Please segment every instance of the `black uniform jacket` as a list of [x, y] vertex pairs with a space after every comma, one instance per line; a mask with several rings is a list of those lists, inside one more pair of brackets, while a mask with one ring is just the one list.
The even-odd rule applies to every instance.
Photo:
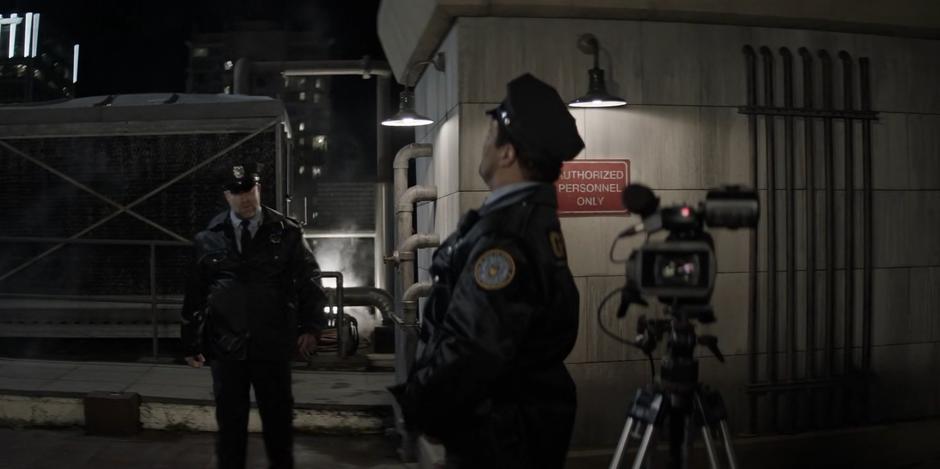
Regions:
[[408, 426], [444, 441], [450, 466], [467, 467], [560, 468], [564, 464], [576, 408], [575, 386], [563, 362], [575, 344], [579, 319], [579, 295], [567, 264], [564, 240], [560, 228], [555, 191], [549, 183], [524, 189], [467, 214], [454, 234], [436, 250], [430, 272], [435, 284], [423, 315], [418, 356], [406, 383], [390, 388], [400, 404]]
[[195, 259], [187, 280], [182, 315], [181, 335], [185, 351], [189, 357], [199, 352], [218, 359], [290, 359], [295, 351], [298, 332], [319, 333], [326, 325], [324, 310], [327, 300], [320, 281], [320, 270], [312, 252], [303, 238], [300, 225], [296, 221], [264, 206], [261, 223], [244, 256], [238, 252], [229, 211], [219, 214], [194, 238]]

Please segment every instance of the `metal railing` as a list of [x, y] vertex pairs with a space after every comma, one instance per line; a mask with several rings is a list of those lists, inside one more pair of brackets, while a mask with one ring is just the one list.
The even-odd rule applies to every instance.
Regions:
[[[69, 245], [67, 244], [109, 246], [145, 246], [149, 248], [148, 270], [149, 274], [149, 295], [67, 295], [43, 294], [0, 293], [0, 298], [15, 299], [32, 299], [89, 302], [110, 302], [117, 303], [150, 304], [151, 311], [152, 345], [152, 358], [156, 359], [159, 352], [159, 333], [157, 317], [157, 305], [182, 305], [182, 297], [161, 297], [157, 296], [156, 279], [156, 247], [189, 247], [193, 243], [189, 242], [166, 240], [133, 240], [111, 239], [78, 239], [47, 237], [22, 237], [0, 236], [0, 243], [20, 243]], [[21, 265], [14, 270], [0, 277], [5, 278], [16, 271], [23, 270]]]
[[[22, 237], [0, 236], [0, 243], [20, 243], [43, 244], [52, 243], [109, 246], [144, 246], [149, 247], [148, 269], [149, 273], [149, 292], [145, 295], [82, 295], [60, 294], [0, 293], [0, 298], [9, 299], [53, 300], [95, 303], [116, 303], [149, 304], [151, 311], [151, 327], [152, 357], [155, 361], [159, 354], [159, 328], [157, 310], [159, 305], [182, 305], [183, 301], [181, 296], [158, 296], [157, 291], [156, 266], [156, 247], [189, 247], [193, 243], [187, 242], [164, 240], [81, 239], [73, 239], [50, 237]], [[334, 292], [335, 304], [329, 305], [336, 308], [337, 345], [339, 357], [345, 357], [345, 345], [347, 340], [345, 328], [343, 284], [343, 274], [339, 272], [321, 272], [321, 278], [335, 278], [336, 284]]]

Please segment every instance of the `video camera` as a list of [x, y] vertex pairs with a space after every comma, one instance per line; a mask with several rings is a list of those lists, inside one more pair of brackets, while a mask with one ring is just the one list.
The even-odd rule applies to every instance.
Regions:
[[682, 204], [660, 208], [660, 201], [649, 187], [639, 184], [631, 184], [622, 191], [622, 203], [627, 210], [642, 217], [642, 221], [620, 233], [617, 240], [642, 233], [650, 235], [663, 230], [670, 232], [665, 241], [648, 241], [633, 251], [627, 260], [626, 273], [627, 283], [622, 293], [618, 317], [623, 317], [631, 304], [648, 305], [642, 296], [656, 296], [662, 303], [674, 306], [686, 306], [688, 311], [695, 311], [694, 305], [708, 305], [714, 288], [717, 265], [712, 239], [704, 228], [730, 228], [755, 227], [759, 217], [759, 203], [755, 192], [738, 186], [726, 186], [709, 191], [704, 201], [697, 206]]

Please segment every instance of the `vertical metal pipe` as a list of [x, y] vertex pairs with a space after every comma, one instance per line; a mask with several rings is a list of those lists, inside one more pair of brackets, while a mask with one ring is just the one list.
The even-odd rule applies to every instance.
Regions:
[[[833, 132], [832, 117], [824, 117], [823, 122], [824, 161], [825, 197], [825, 251], [826, 286], [825, 291], [824, 350], [823, 373], [824, 377], [831, 378], [834, 374], [834, 351], [835, 343], [834, 339], [835, 291], [835, 247], [834, 168]], [[821, 49], [818, 54], [821, 62], [822, 78], [822, 89], [823, 109], [829, 111], [834, 110], [832, 90], [833, 83], [831, 58], [827, 51]], [[826, 394], [826, 403], [825, 407], [831, 419], [833, 404], [833, 392], [831, 388]]]
[[[749, 237], [750, 264], [749, 281], [749, 300], [748, 349], [749, 383], [754, 384], [758, 379], [758, 301], [758, 238], [757, 230], [750, 230]], [[743, 48], [746, 65], [747, 96], [746, 98], [747, 106], [752, 108], [757, 106], [757, 70], [756, 55], [754, 49], [748, 45]], [[749, 145], [751, 156], [753, 188], [758, 189], [758, 126], [756, 113], [748, 113]], [[749, 431], [753, 434], [757, 432], [757, 395], [753, 393], [749, 397]]]
[[386, 115], [389, 96], [389, 78], [381, 75], [375, 75], [376, 87], [376, 157], [377, 161], [376, 228], [374, 243], [375, 279], [375, 287], [392, 290], [395, 285], [389, 285], [389, 281], [394, 275], [392, 266], [385, 263], [384, 258], [387, 253], [387, 246], [391, 245], [393, 234], [389, 227], [393, 226], [392, 221], [391, 198], [389, 194], [392, 181], [392, 162], [387, 139], [387, 127], [380, 124]]
[[283, 132], [282, 127], [288, 125], [287, 121], [283, 121], [278, 125], [274, 126], [273, 131], [275, 135], [275, 177], [276, 183], [275, 187], [276, 201], [276, 210], [284, 214], [287, 194], [285, 171], [285, 156], [283, 153], [282, 134]]
[[[849, 374], [853, 367], [854, 349], [855, 277], [855, 252], [855, 216], [854, 209], [855, 205], [854, 174], [854, 120], [847, 116], [844, 120], [845, 129], [844, 134], [844, 173], [845, 183], [844, 202], [845, 236], [844, 249], [845, 253], [844, 274], [845, 281], [844, 298], [845, 305], [844, 314], [844, 331], [843, 374]], [[853, 65], [851, 56], [845, 51], [840, 51], [839, 56], [843, 64], [844, 110], [849, 111], [854, 110], [854, 90], [852, 69]]]
[[[805, 364], [807, 377], [813, 378], [816, 374], [815, 367], [816, 362], [815, 347], [816, 306], [815, 302], [816, 294], [816, 212], [814, 119], [807, 116], [804, 120], [804, 171], [806, 183], [806, 209], [804, 213], [806, 229], [806, 280], [805, 284], [806, 294], [806, 351]], [[802, 59], [803, 69], [803, 107], [808, 110], [814, 109], [814, 91], [812, 54], [805, 48], [800, 48], [799, 53]]]
[[296, 215], [292, 213], [292, 202], [294, 182], [294, 174], [295, 170], [293, 162], [293, 155], [291, 149], [291, 145], [284, 145], [285, 133], [277, 131], [277, 144], [282, 149], [277, 152], [282, 153], [284, 158], [286, 171], [285, 175], [284, 188], [285, 197], [283, 213], [296, 218]]
[[[825, 356], [823, 369], [825, 376], [830, 377], [834, 374], [834, 320], [835, 274], [834, 261], [835, 246], [834, 227], [835, 221], [834, 198], [834, 166], [832, 117], [825, 117], [823, 133], [824, 151], [824, 177], [826, 181], [825, 196], [825, 248], [826, 290], [825, 305], [826, 317], [824, 323]], [[823, 109], [833, 111], [832, 80], [832, 66], [831, 59], [827, 51], [823, 50], [818, 52], [822, 64]]]
[[[816, 227], [817, 211], [816, 207], [815, 160], [815, 119], [807, 116], [803, 118], [804, 128], [804, 172], [806, 184], [805, 190], [806, 200], [804, 215], [806, 247], [805, 289], [806, 307], [805, 322], [806, 344], [805, 367], [805, 376], [810, 379], [816, 378], [816, 364], [817, 360], [816, 347], [816, 243], [817, 236]], [[812, 55], [806, 47], [798, 49], [802, 60], [803, 82], [803, 107], [807, 110], [814, 109], [814, 95], [815, 89], [813, 76], [814, 68]], [[805, 426], [816, 427], [816, 393], [810, 388], [807, 393], [807, 400], [804, 407]]]
[[[777, 329], [776, 311], [777, 307], [776, 270], [776, 189], [775, 124], [774, 117], [767, 115], [765, 119], [767, 170], [767, 273], [767, 368], [768, 381], [772, 383], [777, 381], [777, 359], [776, 355]], [[774, 107], [774, 60], [771, 50], [765, 46], [760, 49], [764, 71], [764, 107], [769, 108]], [[769, 419], [772, 427], [777, 428], [777, 391], [770, 391], [771, 401]]]
[[345, 357], [345, 352], [344, 348], [346, 343], [344, 310], [343, 297], [343, 276], [341, 272], [335, 271], [330, 272], [320, 272], [320, 278], [334, 278], [336, 285], [335, 291], [336, 309], [336, 317], [334, 324], [336, 328], [337, 344], [337, 355], [341, 358]]
[[[793, 116], [784, 116], [784, 164], [785, 178], [784, 182], [785, 210], [786, 279], [785, 318], [786, 327], [785, 332], [785, 358], [788, 368], [787, 379], [791, 382], [797, 380], [796, 320], [796, 255], [795, 241], [796, 233], [794, 219], [795, 203], [795, 155], [794, 127]], [[793, 58], [789, 48], [783, 47], [779, 51], [782, 57], [784, 86], [783, 91], [784, 107], [792, 110], [794, 106], [793, 87]], [[787, 397], [787, 412], [790, 416], [791, 428], [795, 428], [797, 414], [796, 410], [796, 393], [790, 390]]]
[[[873, 224], [872, 175], [872, 155], [871, 122], [868, 118], [862, 121], [863, 191], [863, 211], [864, 215], [863, 242], [863, 272], [862, 360], [862, 371], [867, 374], [870, 370], [871, 364], [872, 343], [871, 338], [873, 272], [872, 257]], [[871, 112], [870, 79], [869, 58], [859, 58], [860, 74], [861, 111]], [[867, 403], [863, 401], [865, 411], [867, 412]], [[865, 395], [867, 401], [867, 391]]]
[[152, 357], [155, 362], [158, 356], [159, 341], [158, 337], [157, 314], [156, 270], [156, 247], [154, 243], [150, 243], [149, 273], [150, 277], [151, 317], [152, 325]]
[[336, 292], [337, 314], [336, 318], [337, 336], [337, 342], [338, 348], [337, 355], [341, 358], [345, 357], [346, 353], [345, 349], [348, 338], [346, 334], [344, 311], [344, 307], [343, 276], [341, 272], [336, 272]]
[[375, 201], [374, 205], [375, 215], [375, 223], [373, 243], [373, 248], [375, 260], [374, 271], [374, 287], [382, 289], [388, 289], [388, 278], [386, 266], [384, 260], [387, 250], [388, 216], [388, 201], [389, 183], [380, 182], [375, 185]]

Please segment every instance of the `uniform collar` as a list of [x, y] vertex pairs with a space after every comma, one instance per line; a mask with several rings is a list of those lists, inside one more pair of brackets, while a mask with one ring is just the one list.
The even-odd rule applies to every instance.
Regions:
[[[263, 218], [263, 210], [258, 210], [255, 215], [255, 216], [248, 220], [250, 229], [255, 229], [259, 225], [260, 225]], [[243, 220], [237, 216], [233, 210], [229, 210], [229, 221], [233, 226], [237, 226], [241, 224]]]
[[533, 181], [522, 181], [503, 186], [492, 191], [490, 195], [484, 200], [483, 205], [484, 206], [496, 203], [500, 200], [515, 193], [541, 184], [541, 183]]
[[[284, 216], [278, 212], [266, 206], [262, 205], [262, 209], [259, 213], [260, 219], [258, 225], [263, 226], [274, 223], [278, 223], [284, 220]], [[216, 215], [209, 223], [207, 227], [208, 230], [217, 230], [221, 229], [225, 226], [235, 226], [231, 219], [231, 211], [227, 210]]]
[[557, 200], [553, 184], [540, 182], [526, 181], [527, 182], [517, 183], [502, 187], [494, 191], [486, 200], [480, 209], [481, 215], [508, 206], [518, 203], [524, 200], [528, 200], [535, 204], [546, 205], [553, 207], [557, 207]]

